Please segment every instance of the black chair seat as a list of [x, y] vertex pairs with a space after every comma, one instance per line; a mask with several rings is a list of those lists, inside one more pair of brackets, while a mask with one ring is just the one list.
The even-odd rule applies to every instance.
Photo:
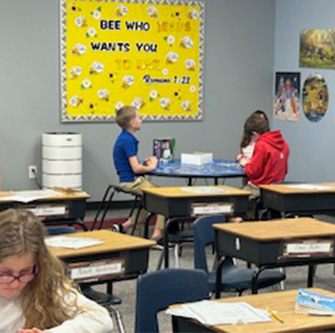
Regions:
[[[251, 283], [253, 272], [253, 270], [247, 268], [232, 266], [228, 269], [225, 269], [222, 274], [221, 285], [221, 290], [244, 290], [251, 289], [252, 286]], [[285, 279], [285, 274], [278, 271], [274, 271], [268, 270], [260, 273], [257, 281], [259, 288], [265, 288], [271, 286], [280, 282]], [[216, 272], [214, 271], [208, 273], [208, 281], [210, 290], [215, 290], [216, 276]]]

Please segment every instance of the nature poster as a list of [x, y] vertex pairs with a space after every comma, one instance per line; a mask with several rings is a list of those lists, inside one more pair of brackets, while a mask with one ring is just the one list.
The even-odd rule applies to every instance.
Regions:
[[335, 29], [320, 30], [322, 29], [309, 29], [307, 30], [302, 30], [300, 33], [300, 67], [326, 68], [331, 69], [335, 69]]

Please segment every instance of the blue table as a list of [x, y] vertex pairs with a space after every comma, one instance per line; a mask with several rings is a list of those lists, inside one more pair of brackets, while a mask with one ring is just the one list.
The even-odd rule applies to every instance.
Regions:
[[176, 159], [172, 161], [164, 163], [160, 163], [157, 168], [153, 171], [148, 174], [155, 176], [171, 177], [188, 178], [188, 185], [191, 186], [193, 179], [198, 178], [209, 178], [214, 179], [215, 185], [218, 185], [219, 178], [229, 178], [244, 177], [245, 175], [244, 169], [240, 166], [236, 160], [220, 159], [213, 160], [213, 162], [199, 166], [195, 165], [183, 164], [182, 165], [180, 159]]

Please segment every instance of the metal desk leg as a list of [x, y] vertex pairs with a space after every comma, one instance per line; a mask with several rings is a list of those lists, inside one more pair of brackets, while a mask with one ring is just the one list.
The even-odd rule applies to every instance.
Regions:
[[217, 266], [216, 273], [216, 277], [215, 294], [215, 298], [218, 299], [220, 298], [221, 290], [222, 271], [222, 267], [224, 262], [224, 259], [222, 258], [220, 258]]
[[313, 280], [315, 272], [316, 266], [314, 265], [308, 265], [308, 276], [307, 287], [309, 288], [313, 287]]
[[167, 219], [164, 228], [164, 247], [163, 252], [164, 250], [164, 256], [165, 268], [169, 268], [169, 234], [168, 229], [169, 231], [169, 225], [173, 222], [173, 218], [171, 219]]
[[149, 237], [149, 225], [151, 217], [154, 214], [150, 213], [147, 216], [144, 227], [144, 238], [148, 239]]
[[252, 276], [252, 294], [258, 294], [258, 277], [261, 272], [264, 268], [260, 268], [256, 270], [255, 270]]

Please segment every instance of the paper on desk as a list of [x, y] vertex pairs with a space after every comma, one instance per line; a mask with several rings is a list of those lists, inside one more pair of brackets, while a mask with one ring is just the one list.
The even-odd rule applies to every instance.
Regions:
[[191, 193], [204, 194], [221, 194], [228, 193], [228, 191], [224, 189], [219, 188], [214, 186], [198, 186], [200, 187], [194, 186], [190, 186], [188, 187], [181, 187], [180, 189], [183, 191]]
[[0, 200], [8, 200], [26, 203], [37, 200], [52, 197], [58, 196], [62, 195], [58, 192], [51, 190], [34, 190], [32, 191], [27, 191], [11, 192], [14, 194], [7, 196], [1, 197]]
[[296, 189], [311, 190], [327, 190], [331, 188], [329, 186], [325, 186], [313, 184], [287, 184], [289, 185], [285, 185], [285, 187], [290, 188]]
[[53, 247], [57, 247], [73, 249], [78, 249], [92, 246], [100, 244], [104, 243], [103, 242], [103, 241], [93, 238], [87, 238], [71, 237], [61, 236], [59, 237], [54, 237], [45, 239], [45, 244], [48, 246]]
[[248, 304], [249, 303], [241, 302], [227, 303], [204, 300], [199, 302], [189, 304], [185, 304], [179, 307], [173, 308], [169, 308], [166, 312], [167, 314], [189, 318], [195, 319], [204, 325], [212, 326], [215, 325], [252, 323], [257, 322], [271, 322], [270, 315], [266, 310], [255, 308]]

